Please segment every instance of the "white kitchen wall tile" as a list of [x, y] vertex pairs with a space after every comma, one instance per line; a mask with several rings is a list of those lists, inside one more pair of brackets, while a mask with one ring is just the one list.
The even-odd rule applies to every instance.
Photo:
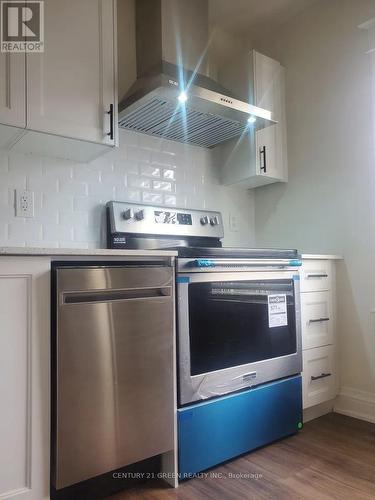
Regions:
[[161, 169], [159, 167], [152, 165], [148, 164], [140, 163], [139, 167], [140, 171], [140, 174], [144, 176], [155, 177], [160, 177], [161, 173]]
[[116, 186], [115, 189], [115, 194], [114, 199], [118, 201], [136, 202], [140, 202], [141, 200], [141, 191], [137, 189], [134, 189], [121, 186]]
[[139, 171], [138, 161], [129, 160], [123, 159], [119, 159], [121, 160], [115, 160], [114, 163], [114, 172], [132, 174], [138, 175]]
[[127, 184], [129, 187], [138, 188], [143, 188], [147, 189], [151, 188], [151, 180], [147, 178], [138, 177], [131, 175], [129, 175], [127, 179]]
[[[33, 240], [37, 241], [42, 240], [42, 224], [31, 219], [25, 219], [21, 218], [15, 219], [15, 218], [8, 224], [8, 239], [14, 241], [20, 240], [24, 241], [29, 240]], [[56, 238], [52, 238], [53, 241]]]
[[145, 162], [149, 162], [151, 158], [151, 150], [148, 149], [131, 146], [129, 146], [127, 152], [127, 158], [130, 160], [140, 161]]
[[36, 174], [42, 174], [43, 160], [42, 158], [32, 155], [27, 155], [19, 153], [13, 153], [9, 155], [8, 166], [10, 172], [17, 172], [22, 175], [26, 176], [30, 171], [34, 172]]
[[88, 187], [87, 183], [74, 180], [60, 180], [59, 178], [59, 182], [58, 189], [60, 193], [76, 196], [88, 194]]
[[75, 227], [73, 230], [73, 237], [74, 241], [87, 243], [93, 241], [99, 241], [100, 239], [100, 227], [98, 224], [97, 226], [91, 227]]
[[25, 176], [22, 172], [16, 171], [9, 171], [5, 173], [0, 173], [0, 186], [7, 186], [8, 188], [17, 189], [26, 189], [26, 174]]
[[52, 176], [38, 175], [33, 175], [29, 174], [27, 177], [26, 188], [27, 190], [34, 191], [45, 192], [53, 194], [58, 192], [59, 188], [59, 179]]
[[85, 196], [83, 197], [74, 197], [73, 204], [73, 209], [79, 211], [89, 211], [96, 207], [100, 201], [97, 196]]
[[152, 185], [153, 189], [162, 191], [166, 191], [170, 192], [174, 191], [175, 188], [173, 183], [166, 181], [154, 180], [152, 183]]
[[73, 178], [73, 170], [74, 170], [72, 162], [68, 160], [48, 158], [44, 158], [42, 161], [42, 171], [44, 175], [51, 177], [58, 178], [61, 180], [67, 180]]
[[42, 206], [44, 210], [58, 209], [70, 211], [73, 210], [73, 196], [68, 195], [64, 195], [60, 193], [57, 195], [53, 195], [49, 193], [43, 193], [42, 200]]
[[43, 227], [43, 240], [62, 241], [68, 241], [73, 240], [73, 229], [71, 225], [65, 225], [57, 224], [53, 225], [47, 224]]
[[100, 183], [93, 184], [89, 184], [88, 189], [89, 187], [89, 195], [91, 196], [95, 196], [100, 200], [109, 200], [113, 198], [114, 196], [115, 188], [113, 185], [105, 184], [100, 182]]
[[160, 151], [153, 151], [152, 153], [151, 160], [152, 162], [161, 166], [174, 166], [176, 163], [175, 155], [171, 153], [168, 153]]
[[170, 206], [176, 206], [177, 204], [177, 198], [175, 195], [167, 194], [169, 195], [164, 195], [164, 204]]
[[82, 164], [78, 164], [73, 167], [73, 178], [78, 181], [84, 182], [91, 183], [99, 182], [100, 175], [100, 171], [89, 164], [88, 165]]
[[162, 173], [162, 177], [165, 179], [170, 180], [176, 180], [176, 170], [171, 168], [169, 169], [163, 169]]
[[155, 204], [161, 204], [163, 203], [163, 199], [162, 195], [157, 193], [144, 191], [142, 194], [142, 200], [144, 203]]
[[88, 211], [76, 211], [72, 212], [66, 211], [60, 211], [58, 219], [59, 224], [67, 226], [71, 225], [72, 226], [87, 226], [88, 224], [89, 216]]

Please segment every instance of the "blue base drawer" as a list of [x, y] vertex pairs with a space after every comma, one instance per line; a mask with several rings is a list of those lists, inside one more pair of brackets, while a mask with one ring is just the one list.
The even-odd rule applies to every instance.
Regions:
[[182, 479], [190, 475], [207, 469], [227, 460], [297, 432], [299, 423], [302, 422], [302, 385], [300, 376], [295, 376], [290, 378], [274, 382], [239, 393], [228, 395], [216, 400], [200, 403], [178, 410], [179, 462], [179, 470]]

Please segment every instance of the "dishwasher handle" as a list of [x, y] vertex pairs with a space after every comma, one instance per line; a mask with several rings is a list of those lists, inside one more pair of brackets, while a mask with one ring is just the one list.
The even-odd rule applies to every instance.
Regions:
[[109, 290], [91, 290], [68, 292], [62, 292], [61, 297], [61, 304], [77, 304], [84, 303], [107, 302], [141, 299], [161, 298], [166, 297], [171, 297], [172, 293], [172, 286], [166, 286], [164, 287], [136, 288], [131, 289]]

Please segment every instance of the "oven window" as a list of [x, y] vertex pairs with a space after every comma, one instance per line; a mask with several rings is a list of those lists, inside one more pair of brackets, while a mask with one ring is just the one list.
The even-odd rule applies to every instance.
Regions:
[[193, 283], [189, 285], [189, 310], [191, 374], [196, 375], [226, 368], [287, 355], [296, 352], [296, 338], [294, 284], [292, 280], [274, 280], [272, 281], [248, 281]]

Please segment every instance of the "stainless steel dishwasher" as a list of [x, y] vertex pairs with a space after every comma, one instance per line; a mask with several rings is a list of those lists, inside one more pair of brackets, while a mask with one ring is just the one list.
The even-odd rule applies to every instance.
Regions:
[[52, 357], [52, 384], [55, 388], [52, 415], [52, 484], [59, 489], [173, 449], [174, 400], [173, 395], [174, 275], [171, 258], [170, 258], [157, 262], [127, 262], [123, 265], [55, 266], [54, 277], [55, 327], [52, 340], [54, 353]]

